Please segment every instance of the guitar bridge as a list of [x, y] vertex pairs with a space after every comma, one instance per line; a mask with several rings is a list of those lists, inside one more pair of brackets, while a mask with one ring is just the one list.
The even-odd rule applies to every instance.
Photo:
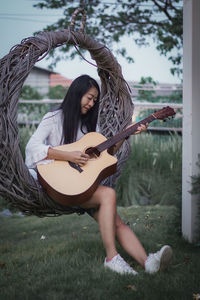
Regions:
[[81, 167], [78, 165], [72, 162], [69, 162], [69, 165], [73, 168], [80, 172], [80, 173], [83, 172], [83, 168], [82, 170]]

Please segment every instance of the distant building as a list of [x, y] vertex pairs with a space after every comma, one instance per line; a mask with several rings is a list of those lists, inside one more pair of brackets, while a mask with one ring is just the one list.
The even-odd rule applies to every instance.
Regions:
[[61, 85], [65, 87], [71, 86], [70, 85], [72, 81], [57, 73], [46, 69], [35, 66], [34, 66], [24, 83], [24, 85], [28, 85], [37, 89], [40, 94], [45, 95], [48, 93], [49, 89], [49, 87], [52, 87], [57, 85]]
[[57, 73], [51, 73], [50, 76], [50, 87], [54, 87], [55, 86], [60, 85], [64, 87], [69, 87], [71, 85], [72, 81], [71, 79], [68, 79], [61, 75]]

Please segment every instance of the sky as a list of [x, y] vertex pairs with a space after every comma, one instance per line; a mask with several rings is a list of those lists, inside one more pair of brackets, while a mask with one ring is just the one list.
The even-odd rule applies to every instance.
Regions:
[[[0, 58], [7, 54], [13, 46], [20, 43], [22, 39], [32, 36], [34, 32], [43, 30], [43, 28], [52, 23], [62, 16], [62, 10], [42, 9], [34, 8], [33, 5], [40, 1], [34, 0], [0, 0], [0, 38], [1, 42], [0, 49]], [[138, 47], [130, 37], [125, 37], [120, 41], [126, 49], [129, 56], [133, 57], [135, 63], [129, 63], [123, 58], [115, 55], [122, 68], [123, 77], [128, 81], [139, 81], [142, 76], [146, 77], [151, 76], [156, 81], [160, 83], [180, 83], [180, 79], [176, 76], [172, 76], [170, 72], [172, 65], [165, 56], [161, 56], [156, 49], [156, 45], [150, 40], [151, 46], [149, 47]], [[87, 74], [97, 79], [98, 77], [96, 68], [79, 58], [74, 60], [60, 61], [53, 70], [70, 79], [73, 79], [82, 74]], [[48, 68], [49, 60], [44, 59], [35, 65], [44, 68]], [[83, 55], [92, 62], [89, 53]]]

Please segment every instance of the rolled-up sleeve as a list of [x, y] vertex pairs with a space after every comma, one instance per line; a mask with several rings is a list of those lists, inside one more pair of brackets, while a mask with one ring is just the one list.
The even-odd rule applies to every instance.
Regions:
[[44, 160], [47, 156], [49, 147], [51, 147], [52, 146], [48, 144], [48, 138], [51, 133], [52, 129], [52, 125], [53, 125], [51, 116], [45, 116], [42, 120], [37, 129], [30, 139], [26, 147], [25, 152], [26, 157], [25, 162], [29, 169], [30, 168], [35, 168], [37, 164]]

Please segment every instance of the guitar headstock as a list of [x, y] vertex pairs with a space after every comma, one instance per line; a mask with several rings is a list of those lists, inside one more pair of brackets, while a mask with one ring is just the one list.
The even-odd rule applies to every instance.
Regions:
[[172, 108], [168, 106], [166, 107], [165, 107], [162, 109], [153, 113], [153, 116], [157, 119], [164, 120], [164, 119], [169, 117], [172, 116], [172, 117], [176, 114], [173, 108]]

